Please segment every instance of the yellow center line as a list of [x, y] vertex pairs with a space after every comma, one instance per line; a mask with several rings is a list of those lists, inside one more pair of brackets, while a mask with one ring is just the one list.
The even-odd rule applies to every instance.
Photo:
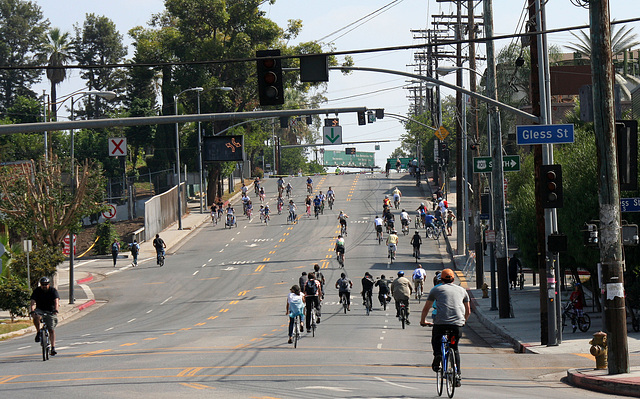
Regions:
[[136, 343], [126, 343], [119, 346], [122, 346], [120, 347], [129, 346], [133, 346], [138, 344]]
[[214, 316], [208, 317], [208, 320], [214, 320], [220, 316], [215, 315], [217, 316]]
[[153, 285], [160, 284], [164, 284], [167, 282], [152, 282], [150, 283], [144, 283], [144, 285]]
[[89, 357], [93, 355], [101, 354], [106, 352], [110, 352], [112, 350], [110, 349], [106, 349], [102, 350], [99, 350], [91, 352], [89, 352], [75, 357]]
[[200, 281], [209, 280], [219, 279], [221, 277], [212, 277], [210, 278], [203, 278], [199, 279]]
[[249, 292], [251, 291], [248, 290], [244, 290], [246, 291], [242, 291], [238, 293], [238, 296], [244, 296]]
[[255, 289], [261, 289], [266, 287], [264, 286], [259, 286], [257, 287], [253, 288]]
[[0, 384], [3, 384], [19, 377], [21, 377], [21, 375], [13, 375], [11, 376], [7, 376], [1, 379], [0, 380]]
[[253, 271], [258, 272], [259, 272], [263, 270], [265, 266], [264, 264], [260, 264], [260, 266], [259, 264], [255, 270]]
[[228, 307], [227, 309], [222, 309], [218, 312], [220, 313], [224, 313], [229, 311]]
[[264, 262], [270, 261], [270, 258], [264, 258], [263, 261]]
[[191, 329], [192, 328], [182, 328], [178, 331], [187, 331]]
[[216, 389], [216, 388], [201, 384], [197, 383], [181, 383], [179, 384], [187, 387], [201, 390], [204, 389]]
[[152, 337], [148, 338], [143, 339], [145, 340], [155, 340], [158, 338], [156, 337]]
[[234, 301], [229, 302], [229, 306], [230, 305], [238, 304], [239, 302], [238, 300], [234, 300]]
[[162, 335], [172, 335], [176, 334], [176, 332], [172, 332], [170, 333], [166, 333]]

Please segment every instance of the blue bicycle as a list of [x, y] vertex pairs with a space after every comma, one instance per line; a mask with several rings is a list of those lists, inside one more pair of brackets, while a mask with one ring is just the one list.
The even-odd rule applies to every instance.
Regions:
[[[458, 366], [456, 362], [456, 357], [451, 345], [455, 343], [455, 338], [452, 331], [447, 330], [442, 337], [441, 344], [441, 355], [440, 364], [436, 373], [436, 387], [438, 396], [442, 395], [444, 385], [446, 384], [447, 394], [449, 398], [453, 398], [456, 387], [460, 386], [460, 380]], [[433, 324], [427, 321], [426, 326], [433, 326]]]

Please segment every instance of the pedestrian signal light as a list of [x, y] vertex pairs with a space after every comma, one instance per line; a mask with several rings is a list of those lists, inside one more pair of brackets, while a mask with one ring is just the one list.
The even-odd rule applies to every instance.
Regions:
[[256, 52], [256, 57], [261, 59], [257, 60], [257, 73], [259, 97], [260, 105], [280, 105], [284, 104], [283, 78], [281, 60], [276, 58], [268, 58], [271, 57], [280, 56], [280, 49], [273, 49], [271, 50], [260, 50]]
[[597, 224], [589, 223], [585, 223], [585, 230], [582, 230], [583, 234], [583, 242], [585, 246], [592, 246], [596, 247], [599, 245], [598, 228]]
[[563, 208], [563, 202], [562, 177], [561, 165], [542, 165], [540, 168], [540, 180], [539, 191], [540, 198], [543, 208]]

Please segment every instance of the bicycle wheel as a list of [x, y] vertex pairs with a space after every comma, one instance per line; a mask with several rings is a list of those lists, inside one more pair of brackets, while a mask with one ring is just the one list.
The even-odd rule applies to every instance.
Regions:
[[294, 319], [294, 327], [293, 338], [294, 348], [297, 348], [297, 344], [300, 336], [300, 316], [296, 316]]
[[[640, 318], [639, 318], [634, 315], [634, 316], [632, 319], [632, 325], [633, 329], [635, 332], [639, 332], [640, 330]], [[632, 311], [633, 313], [633, 310]]]
[[439, 370], [436, 373], [436, 387], [438, 396], [441, 396], [443, 391], [444, 381], [444, 371], [443, 373], [444, 368], [443, 359], [441, 359], [440, 364]]
[[164, 264], [165, 258], [164, 256], [160, 256], [158, 260], [159, 265], [161, 268]]
[[449, 349], [446, 355], [447, 359], [446, 360], [446, 370], [444, 371], [446, 380], [447, 393], [449, 398], [452, 398], [454, 395], [456, 383], [456, 370], [455, 357], [452, 349]]
[[42, 325], [40, 332], [40, 337], [42, 349], [43, 362], [49, 359], [49, 335], [47, 331], [46, 330], [46, 326]]
[[387, 300], [386, 295], [383, 302], [383, 310], [385, 310], [386, 312], [387, 306]]
[[346, 295], [343, 294], [342, 297], [343, 310], [346, 315], [347, 312], [347, 306], [348, 308], [347, 302]]
[[562, 330], [563, 332], [566, 325], [566, 321], [567, 317], [566, 312], [562, 314], [562, 327], [561, 325]]
[[588, 314], [584, 313], [582, 317], [578, 317], [577, 324], [580, 331], [585, 332], [589, 330], [591, 322], [590, 320], [590, 316]]
[[400, 312], [401, 323], [402, 325], [402, 329], [405, 329], [406, 315], [406, 308], [403, 306], [402, 305]]
[[312, 337], [315, 337], [316, 327], [316, 313], [315, 309], [312, 309], [311, 316], [312, 318], [311, 323], [312, 333]]
[[371, 299], [367, 296], [365, 299], [365, 301], [366, 315], [369, 316], [370, 314], [371, 309], [372, 305], [371, 303]]

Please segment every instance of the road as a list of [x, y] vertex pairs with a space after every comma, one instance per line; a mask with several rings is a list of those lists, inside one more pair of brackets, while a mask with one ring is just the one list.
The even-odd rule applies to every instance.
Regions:
[[[31, 398], [38, 394], [69, 398], [209, 397], [240, 398], [355, 398], [436, 397], [434, 374], [431, 370], [430, 329], [418, 326], [420, 306], [412, 300], [412, 324], [403, 330], [390, 307], [384, 312], [377, 302], [371, 315], [367, 316], [358, 295], [364, 271], [395, 276], [398, 269], [409, 273], [415, 268], [408, 237], [401, 236], [397, 262], [389, 265], [385, 245], [378, 245], [372, 223], [385, 195], [397, 185], [404, 193], [403, 206], [414, 211], [420, 202], [420, 193], [407, 175], [358, 174], [314, 177], [314, 189], [325, 192], [331, 185], [338, 196], [333, 210], [327, 209], [317, 220], [303, 215], [304, 178], [293, 178], [294, 198], [299, 205], [299, 223], [286, 225], [286, 214], [274, 215], [269, 226], [240, 217], [238, 227], [231, 230], [209, 224], [202, 226], [179, 247], [169, 252], [163, 268], [146, 258], [137, 267], [113, 274], [108, 261], [96, 267], [103, 277], [90, 285], [101, 307], [57, 327], [59, 355], [43, 363], [32, 335], [0, 342], [0, 396], [14, 398]], [[461, 341], [463, 384], [456, 392], [457, 397], [494, 398], [541, 397], [551, 398], [598, 397], [602, 395], [570, 387], [559, 381], [568, 368], [592, 366], [592, 361], [578, 356], [545, 356], [516, 353], [480, 325], [472, 316]], [[286, 295], [303, 271], [312, 271], [313, 263], [320, 263], [327, 282], [322, 321], [314, 338], [305, 331], [297, 349], [287, 343]], [[337, 214], [342, 208], [349, 216], [345, 270], [354, 282], [354, 300], [349, 314], [342, 313], [334, 285], [342, 270], [334, 259], [333, 244], [338, 231]], [[442, 241], [424, 240], [421, 263], [430, 276], [442, 267], [443, 256], [447, 256]], [[275, 192], [275, 180], [266, 182], [267, 194]], [[276, 205], [272, 194], [267, 196], [273, 211]]]

